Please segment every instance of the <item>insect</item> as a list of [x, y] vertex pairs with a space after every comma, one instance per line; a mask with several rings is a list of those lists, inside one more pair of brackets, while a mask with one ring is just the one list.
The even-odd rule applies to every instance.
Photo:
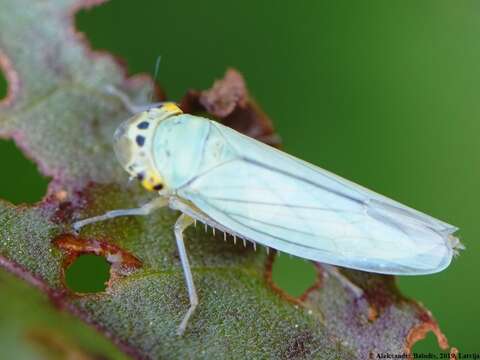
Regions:
[[353, 183], [322, 169], [241, 134], [212, 120], [183, 113], [174, 103], [169, 102], [142, 109], [134, 106], [124, 94], [115, 89], [111, 89], [135, 115], [118, 127], [114, 135], [114, 149], [120, 165], [133, 177], [137, 178], [145, 189], [159, 193], [155, 199], [139, 208], [110, 211], [103, 215], [79, 221], [72, 225], [77, 232], [85, 225], [121, 216], [148, 215], [156, 209], [167, 206], [182, 213], [175, 224], [174, 231], [189, 296], [190, 306], [176, 332], [183, 335], [190, 317], [199, 303], [183, 238], [184, 229], [197, 221], [234, 236], [303, 258], [330, 264], [377, 273], [403, 275], [418, 275], [439, 272], [449, 265], [453, 256], [463, 246], [453, 234], [457, 228]]

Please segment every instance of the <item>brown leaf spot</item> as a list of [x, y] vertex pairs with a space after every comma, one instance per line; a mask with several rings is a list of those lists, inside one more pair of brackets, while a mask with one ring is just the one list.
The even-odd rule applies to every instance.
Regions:
[[54, 193], [54, 196], [56, 200], [60, 202], [64, 202], [66, 201], [68, 197], [68, 193], [67, 191], [62, 189]]
[[58, 206], [53, 217], [51, 218], [53, 222], [59, 223], [63, 223], [71, 219], [75, 211], [75, 208], [72, 202], [68, 201], [64, 201], [59, 203], [58, 202]]
[[432, 319], [431, 315], [425, 311], [419, 314], [419, 318], [422, 322], [411, 329], [408, 334], [406, 339], [405, 346], [405, 353], [410, 354], [415, 343], [425, 338], [428, 332], [431, 331], [434, 333], [437, 338], [438, 344], [441, 349], [446, 350], [449, 346], [448, 341], [446, 337], [441, 331], [436, 321]]
[[364, 294], [369, 304], [368, 319], [371, 322], [375, 321], [383, 310], [402, 299], [398, 292], [395, 285], [395, 278], [392, 276], [386, 275], [369, 280], [368, 285], [364, 290]]
[[57, 224], [61, 224], [70, 223], [76, 211], [80, 208], [84, 208], [90, 200], [88, 190], [94, 185], [89, 183], [87, 188], [78, 191], [72, 184], [62, 182], [54, 179], [49, 185], [48, 193], [41, 205], [47, 216], [49, 216], [51, 221]]
[[362, 290], [363, 294], [361, 295], [368, 301], [369, 307], [367, 317], [370, 322], [374, 322], [382, 313], [382, 312], [393, 304], [406, 300], [399, 292], [395, 284], [395, 277], [390, 275], [382, 275], [378, 274], [374, 275], [361, 272], [356, 272], [351, 270], [338, 268], [338, 270], [342, 275], [343, 279]]
[[120, 276], [126, 276], [142, 266], [141, 261], [131, 254], [122, 249], [118, 246], [105, 241], [100, 241], [93, 239], [88, 239], [77, 237], [71, 234], [62, 234], [54, 239], [53, 244], [65, 253], [66, 256], [63, 263], [63, 271], [79, 256], [83, 254], [93, 254], [105, 257], [106, 260], [111, 264], [109, 286], [113, 280], [114, 280]]
[[279, 146], [280, 141], [273, 128], [271, 120], [260, 108], [250, 96], [246, 87], [245, 82], [241, 74], [237, 71], [233, 69], [228, 69], [223, 79], [215, 81], [211, 89], [201, 91], [191, 90], [185, 95], [180, 104], [183, 111], [190, 113], [206, 112], [218, 119], [225, 125], [230, 127], [246, 135], [274, 146]]
[[369, 322], [374, 322], [378, 317], [378, 311], [376, 307], [374, 306], [370, 306], [368, 310], [368, 312], [367, 317]]

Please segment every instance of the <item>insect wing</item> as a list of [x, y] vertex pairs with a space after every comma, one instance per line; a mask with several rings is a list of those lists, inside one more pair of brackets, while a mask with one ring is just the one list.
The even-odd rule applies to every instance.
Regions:
[[178, 191], [179, 195], [194, 203], [201, 210], [218, 223], [247, 239], [290, 254], [317, 261], [373, 272], [392, 274], [424, 274], [437, 272], [449, 265], [453, 254], [449, 238], [456, 228], [353, 183], [331, 173], [254, 140], [220, 124], [211, 122], [236, 154], [235, 158], [196, 177]]

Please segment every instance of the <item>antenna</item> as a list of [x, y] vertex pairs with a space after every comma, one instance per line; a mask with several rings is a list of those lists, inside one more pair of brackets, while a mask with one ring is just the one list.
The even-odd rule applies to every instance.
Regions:
[[[153, 85], [155, 88], [155, 85], [159, 71], [159, 67], [161, 62], [161, 55], [158, 55], [155, 63], [153, 81]], [[150, 98], [150, 103], [154, 102], [153, 101], [154, 89], [153, 87]]]

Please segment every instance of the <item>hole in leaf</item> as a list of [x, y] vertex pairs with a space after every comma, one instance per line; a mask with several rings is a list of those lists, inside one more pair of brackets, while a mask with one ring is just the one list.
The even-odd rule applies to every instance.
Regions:
[[66, 284], [69, 289], [77, 293], [95, 293], [104, 291], [106, 288], [106, 284], [110, 277], [110, 265], [104, 257], [91, 254], [80, 255], [66, 270], [65, 277]]
[[288, 294], [294, 297], [298, 297], [315, 284], [318, 274], [312, 262], [295, 257], [291, 257], [282, 253], [281, 257], [277, 255], [273, 265], [272, 274], [272, 278], [275, 284]]
[[0, 157], [2, 161], [1, 165], [2, 169], [2, 176], [0, 176], [0, 198], [6, 199], [14, 204], [25, 203], [34, 203], [40, 201], [46, 192], [48, 184], [48, 179], [40, 174], [38, 168], [31, 160], [27, 159], [24, 155], [16, 146], [13, 141], [6, 141], [0, 140]]
[[7, 94], [8, 84], [4, 75], [2, 71], [0, 71], [0, 100], [1, 100], [5, 98]]

